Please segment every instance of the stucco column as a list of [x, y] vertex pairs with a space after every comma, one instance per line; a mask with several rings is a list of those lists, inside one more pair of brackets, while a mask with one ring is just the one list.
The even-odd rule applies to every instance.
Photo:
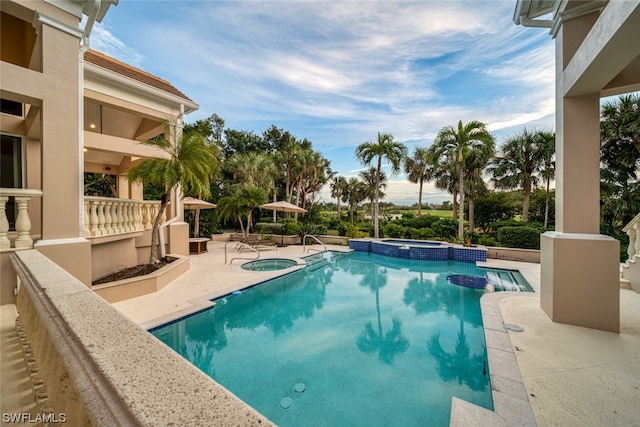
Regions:
[[66, 23], [59, 23], [52, 18], [45, 18], [40, 15], [42, 21], [40, 34], [43, 64], [42, 75], [47, 84], [43, 84], [41, 120], [41, 125], [42, 205], [42, 238], [33, 245], [41, 252], [84, 283], [90, 285], [91, 275], [90, 242], [80, 236], [83, 205], [81, 190], [82, 164], [82, 150], [79, 132], [81, 128], [80, 116], [81, 82], [79, 48], [79, 33]]
[[544, 233], [541, 239], [541, 307], [553, 321], [615, 332], [619, 332], [619, 241], [599, 234], [599, 179], [600, 173], [599, 92], [570, 97], [565, 97], [566, 89], [562, 83], [567, 80], [565, 68], [595, 21], [596, 17], [592, 15], [565, 22], [556, 39], [556, 231]]

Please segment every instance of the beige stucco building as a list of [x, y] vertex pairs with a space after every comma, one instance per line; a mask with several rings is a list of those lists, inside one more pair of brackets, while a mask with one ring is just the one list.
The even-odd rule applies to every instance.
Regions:
[[[98, 297], [89, 282], [96, 277], [147, 258], [150, 222], [156, 204], [143, 201], [141, 187], [128, 183], [124, 174], [138, 159], [162, 155], [139, 142], [163, 133], [172, 136], [165, 123], [181, 124], [182, 116], [199, 107], [167, 82], [86, 48], [94, 20], [100, 21], [116, 0], [1, 0], [0, 76], [2, 153], [0, 200], [0, 302], [12, 326], [13, 351], [25, 362], [25, 380], [20, 383], [31, 390], [38, 414], [63, 414], [71, 425], [269, 425], [268, 421]], [[640, 1], [517, 0], [514, 20], [519, 24], [549, 28], [556, 41], [557, 145], [557, 231], [543, 235], [541, 262], [541, 306], [553, 321], [613, 331], [619, 328], [619, 270], [617, 242], [599, 234], [599, 98], [640, 88]], [[164, 231], [167, 253], [188, 254], [188, 226], [180, 221], [181, 206], [175, 202], [167, 216], [172, 223]], [[84, 197], [83, 173], [107, 173], [117, 180], [115, 197]], [[484, 411], [477, 425], [519, 425], [504, 421], [523, 419], [510, 395], [506, 405], [495, 405], [500, 417], [486, 418]], [[628, 267], [637, 271], [640, 261], [640, 215], [626, 229], [632, 238]], [[451, 425], [473, 425], [460, 418], [452, 412]], [[98, 289], [102, 296], [119, 299], [107, 289]], [[142, 287], [135, 292], [149, 292], [154, 289]], [[490, 424], [489, 419], [502, 420], [501, 424]], [[505, 384], [505, 394], [514, 388]], [[79, 26], [84, 15], [87, 25]]]
[[[556, 56], [556, 231], [543, 234], [541, 244], [541, 306], [553, 321], [617, 332], [619, 328], [619, 291], [620, 281], [619, 244], [616, 240], [599, 234], [600, 214], [599, 182], [600, 178], [600, 98], [640, 90], [640, 0], [612, 1], [518, 0], [513, 19], [518, 24], [535, 27], [549, 28], [551, 36], [555, 38]], [[627, 268], [637, 269], [636, 254], [640, 254], [636, 223], [627, 227], [631, 240]]]
[[[17, 250], [34, 247], [89, 286], [92, 280], [126, 267], [144, 262], [148, 258], [151, 222], [159, 202], [143, 202], [142, 186], [128, 183], [125, 172], [143, 158], [163, 156], [163, 152], [139, 142], [161, 135], [171, 138], [170, 126], [181, 126], [183, 116], [197, 109], [198, 105], [166, 81], [90, 49], [89, 36], [93, 22], [101, 20], [113, 2], [44, 1], [2, 1], [1, 87], [2, 109], [0, 128], [2, 135], [2, 180], [0, 194], [0, 243], [2, 273], [1, 304], [13, 302], [16, 280], [9, 261], [10, 254]], [[173, 202], [165, 219], [175, 219], [163, 232], [166, 253], [188, 255], [188, 226], [180, 221], [181, 211]], [[85, 197], [83, 174], [87, 173], [105, 174], [116, 183], [112, 197]], [[138, 289], [128, 296], [150, 291]], [[84, 15], [86, 24], [79, 25]]]

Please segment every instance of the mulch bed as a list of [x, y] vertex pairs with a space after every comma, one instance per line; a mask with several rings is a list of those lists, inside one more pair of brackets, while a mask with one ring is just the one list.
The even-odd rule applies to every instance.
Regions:
[[165, 258], [160, 260], [154, 264], [144, 264], [124, 269], [100, 278], [92, 282], [92, 285], [97, 285], [111, 282], [121, 280], [143, 276], [154, 272], [172, 262], [174, 260]]

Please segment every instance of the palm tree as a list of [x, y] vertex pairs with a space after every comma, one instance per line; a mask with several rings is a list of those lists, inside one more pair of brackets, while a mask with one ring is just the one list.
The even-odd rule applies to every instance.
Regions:
[[377, 157], [376, 176], [376, 193], [374, 201], [373, 219], [374, 225], [374, 238], [379, 238], [379, 187], [382, 165], [382, 159], [385, 158], [390, 162], [392, 174], [399, 172], [401, 163], [407, 154], [407, 148], [402, 144], [394, 140], [392, 134], [384, 134], [378, 133], [377, 138], [377, 142], [368, 141], [361, 144], [356, 148], [356, 156], [363, 164], [368, 165]]
[[230, 171], [236, 182], [263, 187], [270, 189], [274, 186], [275, 166], [274, 161], [267, 153], [253, 151], [246, 153], [235, 153], [225, 161], [225, 167]]
[[477, 150], [481, 152], [490, 151], [489, 147], [495, 147], [494, 139], [484, 123], [477, 121], [472, 121], [466, 124], [459, 121], [457, 127], [448, 126], [440, 130], [435, 141], [436, 149], [439, 154], [445, 154], [451, 161], [455, 161], [458, 166], [458, 193], [460, 198], [459, 207], [459, 215], [458, 238], [462, 242], [464, 234], [464, 175], [467, 160], [471, 155], [472, 151]]
[[402, 324], [399, 318], [392, 316], [392, 328], [385, 333], [383, 330], [380, 306], [380, 291], [387, 283], [387, 272], [386, 268], [373, 264], [368, 264], [370, 271], [367, 280], [363, 280], [359, 285], [368, 288], [374, 293], [376, 302], [377, 328], [374, 328], [373, 323], [369, 321], [365, 323], [365, 328], [358, 337], [356, 341], [358, 348], [366, 354], [370, 354], [377, 353], [379, 360], [388, 365], [393, 364], [396, 355], [403, 353], [409, 348], [409, 341], [402, 333]]
[[424, 181], [427, 181], [433, 178], [434, 170], [435, 168], [428, 149], [419, 147], [416, 147], [413, 156], [405, 158], [405, 171], [408, 175], [408, 179], [410, 182], [419, 184], [418, 206], [418, 216], [422, 216], [421, 215], [423, 188]]
[[442, 190], [449, 192], [452, 196], [453, 201], [452, 203], [453, 209], [452, 218], [455, 219], [458, 217], [458, 196], [457, 198], [459, 187], [458, 182], [459, 176], [457, 163], [455, 159], [451, 159], [443, 155], [438, 156], [436, 153], [437, 146], [432, 145], [429, 150], [433, 152], [434, 168], [434, 183], [436, 188]]
[[160, 223], [160, 219], [164, 214], [168, 201], [168, 196], [172, 191], [181, 187], [185, 192], [195, 194], [205, 198], [210, 197], [210, 181], [219, 171], [219, 162], [216, 151], [208, 145], [202, 135], [195, 133], [186, 134], [178, 136], [175, 126], [171, 126], [174, 130], [174, 144], [164, 138], [153, 139], [142, 143], [159, 148], [168, 154], [168, 158], [152, 158], [143, 160], [128, 171], [127, 176], [130, 182], [144, 182], [164, 187], [159, 211], [153, 223], [149, 264], [155, 263], [157, 259], [158, 234]]
[[545, 180], [546, 185], [545, 194], [545, 203], [544, 226], [545, 230], [548, 226], [549, 209], [550, 199], [550, 181], [555, 177], [555, 135], [553, 132], [540, 130], [535, 134], [540, 151], [542, 163], [540, 173], [541, 177]]
[[336, 198], [337, 202], [337, 217], [340, 222], [341, 219], [341, 204], [342, 194], [345, 190], [346, 183], [346, 179], [342, 176], [335, 176], [331, 181], [330, 187], [331, 191], [331, 197]]
[[474, 201], [476, 195], [480, 195], [486, 192], [486, 184], [483, 178], [483, 173], [486, 167], [493, 157], [495, 153], [494, 144], [486, 144], [472, 151], [466, 163], [467, 169], [465, 173], [465, 184], [464, 182], [465, 192], [468, 197], [468, 209], [469, 229], [472, 233], [475, 229]]
[[377, 193], [379, 198], [384, 198], [386, 194], [382, 191], [386, 186], [386, 175], [383, 171], [378, 179], [376, 168], [372, 167], [367, 170], [361, 171], [359, 175], [364, 186], [365, 198], [368, 198], [370, 202], [371, 216], [373, 219], [374, 211], [374, 201]]
[[603, 221], [611, 226], [614, 230], [627, 223], [640, 211], [640, 182], [638, 178], [640, 174], [640, 95], [626, 95], [604, 105], [601, 112], [601, 168], [600, 191], [602, 201], [601, 210]]
[[[277, 199], [276, 177], [277, 171], [273, 156], [267, 153], [251, 151], [247, 153], [236, 152], [227, 159], [225, 163], [225, 167], [231, 174], [237, 183], [246, 184], [250, 186], [256, 186], [264, 189], [267, 194], [272, 191], [274, 203]], [[274, 210], [273, 215], [273, 220], [276, 221], [276, 213]]]
[[[237, 218], [240, 224], [242, 234], [244, 239], [248, 238], [252, 223], [252, 211], [260, 205], [266, 203], [268, 198], [265, 190], [254, 185], [246, 184], [235, 184], [231, 189], [229, 195], [223, 197], [218, 201], [219, 213], [220, 217], [225, 221], [233, 218]], [[244, 228], [243, 218], [247, 217], [247, 224]]]
[[541, 150], [538, 143], [535, 132], [529, 132], [526, 128], [521, 133], [507, 139], [502, 148], [502, 154], [495, 157], [492, 163], [491, 172], [493, 176], [493, 180], [496, 188], [509, 189], [522, 188], [524, 192], [523, 208], [522, 213], [522, 222], [528, 221], [529, 202], [532, 188], [538, 184], [538, 179], [537, 174], [541, 168], [542, 162]]
[[342, 197], [344, 202], [347, 202], [349, 211], [351, 225], [355, 224], [354, 223], [354, 213], [359, 203], [363, 201], [366, 197], [366, 188], [363, 182], [356, 178], [352, 177], [347, 180], [344, 191]]
[[306, 209], [308, 200], [312, 204], [315, 200], [315, 195], [330, 178], [333, 173], [330, 167], [330, 161], [323, 156], [319, 152], [311, 150], [306, 159], [306, 164], [300, 177], [301, 184], [300, 189], [300, 193], [302, 201], [302, 207]]

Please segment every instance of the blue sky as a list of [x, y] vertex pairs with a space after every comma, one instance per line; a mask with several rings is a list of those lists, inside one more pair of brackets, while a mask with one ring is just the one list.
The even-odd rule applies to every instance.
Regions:
[[[187, 123], [216, 114], [225, 119], [226, 127], [260, 134], [273, 124], [307, 140], [331, 162], [332, 169], [346, 177], [354, 176], [365, 167], [353, 155], [358, 144], [375, 139], [378, 132], [390, 133], [412, 152], [416, 146], [430, 146], [441, 127], [474, 120], [486, 122], [499, 144], [525, 127], [554, 130], [554, 43], [546, 29], [516, 27], [512, 20], [516, 0], [502, 1], [220, 1], [196, 1], [122, 0], [92, 32], [91, 47], [167, 80], [200, 105], [200, 109], [186, 117]], [[418, 185], [409, 183], [402, 174], [391, 178], [385, 200], [403, 204], [417, 203]], [[427, 185], [424, 192], [424, 202], [447, 200], [451, 197]], [[330, 201], [326, 191], [322, 200]]]

